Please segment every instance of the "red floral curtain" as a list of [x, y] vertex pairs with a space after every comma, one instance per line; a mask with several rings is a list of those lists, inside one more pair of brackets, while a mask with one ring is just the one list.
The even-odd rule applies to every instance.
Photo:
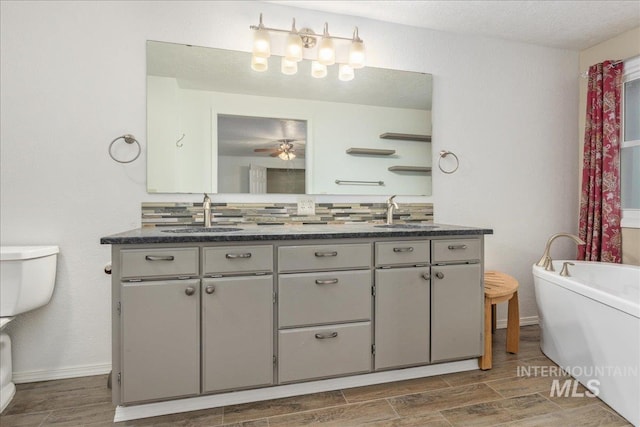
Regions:
[[620, 225], [621, 213], [620, 190], [620, 104], [623, 63], [619, 61], [605, 61], [604, 63], [594, 65], [589, 68], [582, 184], [579, 224], [579, 237], [585, 241], [586, 245], [579, 246], [578, 255], [579, 260], [621, 263], [621, 230]]

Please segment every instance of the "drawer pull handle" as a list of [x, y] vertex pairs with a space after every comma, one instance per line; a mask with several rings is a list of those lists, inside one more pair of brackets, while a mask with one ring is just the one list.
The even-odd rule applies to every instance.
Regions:
[[191, 296], [195, 294], [196, 290], [194, 287], [190, 286], [185, 289], [185, 293], [187, 296]]
[[315, 256], [318, 257], [334, 257], [338, 255], [338, 252], [336, 251], [333, 251], [329, 252], [315, 252]]
[[423, 275], [422, 273], [422, 278], [425, 280], [430, 280], [430, 274], [428, 273], [424, 273]]
[[448, 248], [449, 250], [466, 249], [467, 249], [467, 245], [463, 244], [458, 244], [460, 245], [449, 245]]
[[208, 294], [213, 294], [215, 290], [215, 286], [213, 285], [208, 285], [207, 287], [206, 285], [205, 292]]
[[334, 284], [338, 283], [339, 279], [337, 278], [333, 278], [335, 279], [325, 279], [323, 280], [319, 279], [315, 280], [315, 283], [319, 285]]
[[397, 248], [393, 248], [393, 251], [398, 253], [403, 252], [413, 252], [414, 248], [412, 247], [395, 247]]
[[335, 338], [338, 336], [338, 332], [332, 332], [328, 334], [315, 334], [315, 338], [318, 339], [324, 339]]
[[229, 253], [225, 255], [227, 259], [244, 259], [251, 258], [252, 254], [250, 253], [248, 253], [232, 254]]
[[435, 275], [438, 279], [442, 279], [444, 278], [444, 274], [441, 272], [436, 272]]
[[150, 255], [146, 255], [145, 258], [145, 260], [150, 261], [172, 261], [176, 258], [175, 257], [171, 255], [167, 256], [160, 256]]

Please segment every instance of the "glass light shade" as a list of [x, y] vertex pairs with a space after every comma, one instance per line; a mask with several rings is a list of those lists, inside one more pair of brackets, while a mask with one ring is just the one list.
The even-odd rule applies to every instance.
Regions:
[[281, 64], [281, 72], [286, 75], [292, 75], [296, 74], [298, 69], [297, 62], [295, 61], [291, 61], [284, 57], [282, 57]]
[[261, 72], [266, 71], [267, 71], [268, 67], [268, 59], [266, 58], [260, 57], [253, 55], [252, 57], [251, 64], [251, 68], [255, 71]]
[[318, 50], [318, 62], [323, 65], [333, 65], [335, 62], [335, 51], [333, 41], [327, 37], [323, 37], [319, 45]]
[[339, 67], [339, 80], [342, 81], [348, 81], [353, 80], [355, 75], [354, 72], [353, 68], [347, 64], [340, 64]]
[[280, 159], [285, 160], [293, 160], [296, 156], [294, 153], [290, 152], [281, 152], [278, 156]]
[[253, 55], [257, 57], [267, 58], [271, 55], [270, 48], [270, 39], [268, 31], [265, 29], [259, 29], [255, 30], [253, 44]]
[[290, 33], [288, 37], [285, 52], [285, 56], [287, 60], [297, 62], [302, 60], [303, 43], [301, 38], [298, 34], [294, 33]]
[[364, 68], [365, 63], [365, 49], [363, 41], [356, 41], [354, 40], [351, 44], [349, 54], [349, 59], [348, 64], [354, 69]]
[[311, 74], [313, 77], [318, 78], [322, 78], [326, 77], [327, 73], [327, 70], [326, 65], [321, 64], [317, 61], [312, 61]]

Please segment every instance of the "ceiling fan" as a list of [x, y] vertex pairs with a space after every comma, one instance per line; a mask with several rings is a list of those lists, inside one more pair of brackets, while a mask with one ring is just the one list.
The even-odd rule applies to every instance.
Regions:
[[269, 153], [270, 157], [278, 157], [283, 160], [291, 160], [296, 157], [295, 150], [293, 143], [298, 140], [292, 139], [285, 139], [287, 138], [274, 141], [280, 144], [276, 147], [270, 148], [258, 148], [254, 149], [254, 152], [265, 152]]

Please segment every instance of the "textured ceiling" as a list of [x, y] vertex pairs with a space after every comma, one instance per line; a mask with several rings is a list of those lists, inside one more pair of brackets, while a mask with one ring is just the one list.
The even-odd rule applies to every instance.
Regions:
[[367, 18], [388, 22], [462, 34], [493, 37], [545, 46], [575, 50], [582, 50], [609, 39], [626, 31], [640, 26], [640, 0], [621, 1], [617, 0], [541, 1], [497, 1], [493, 0], [473, 1], [462, 0], [382, 1], [341, 1], [287, 0], [270, 2], [289, 6]]

